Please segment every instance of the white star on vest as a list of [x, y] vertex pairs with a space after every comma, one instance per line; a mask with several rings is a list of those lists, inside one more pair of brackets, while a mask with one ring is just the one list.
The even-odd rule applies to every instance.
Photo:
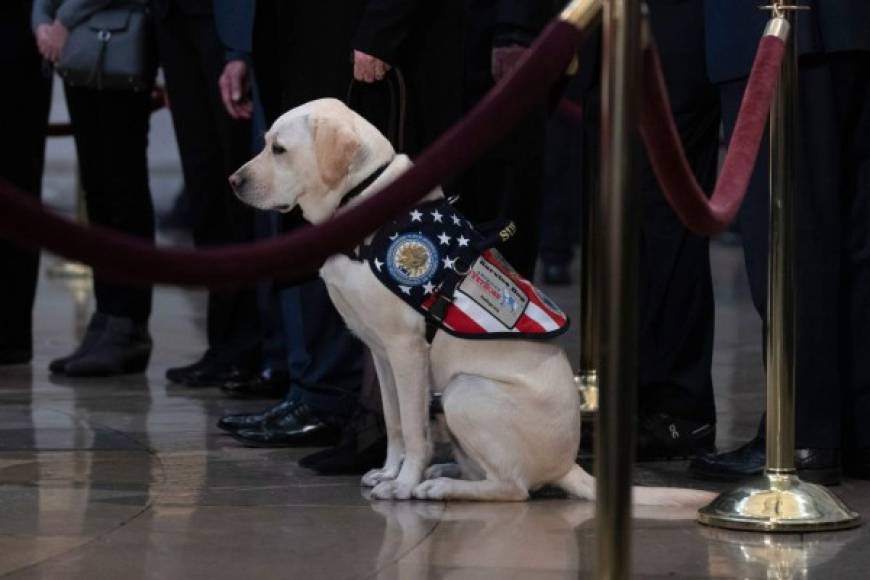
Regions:
[[422, 216], [423, 214], [419, 211], [415, 209], [416, 210], [414, 210], [410, 212], [411, 220], [413, 222], [422, 222]]
[[458, 246], [461, 247], [467, 247], [469, 243], [470, 240], [462, 235], [461, 235], [457, 238]]
[[436, 209], [435, 211], [431, 212], [430, 216], [432, 216], [435, 223], [442, 223], [443, 214], [442, 214]]
[[455, 226], [461, 226], [462, 224], [461, 219], [455, 214], [451, 216], [452, 221]]
[[454, 266], [457, 259], [458, 258], [450, 258], [449, 256], [445, 256], [442, 261], [443, 261], [443, 266], [445, 269], [449, 269], [454, 270]]
[[412, 288], [407, 286], [402, 285], [399, 285], [400, 290], [405, 294], [410, 296]]
[[428, 295], [433, 293], [435, 289], [435, 286], [430, 282], [428, 282], [422, 286], [425, 294]]
[[384, 263], [381, 261], [376, 257], [374, 260], [374, 264], [379, 273], [380, 272], [382, 271], [382, 267]]
[[446, 232], [442, 232], [438, 237], [440, 245], [444, 245], [449, 246], [450, 244], [451, 237], [446, 234]]

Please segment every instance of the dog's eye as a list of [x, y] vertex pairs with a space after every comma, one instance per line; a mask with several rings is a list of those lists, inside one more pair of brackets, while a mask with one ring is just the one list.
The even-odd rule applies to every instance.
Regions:
[[271, 146], [272, 153], [276, 155], [280, 155], [286, 153], [286, 149], [284, 147], [277, 143], [273, 143], [272, 148]]

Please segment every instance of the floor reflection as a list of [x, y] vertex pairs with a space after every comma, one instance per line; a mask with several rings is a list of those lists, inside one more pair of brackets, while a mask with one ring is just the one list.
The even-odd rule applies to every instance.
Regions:
[[804, 580], [813, 577], [823, 577], [812, 572], [834, 559], [844, 547], [844, 536], [824, 534], [796, 535], [779, 535], [739, 533], [711, 528], [703, 528], [702, 535], [708, 542], [710, 576], [744, 579], [787, 580]]
[[[378, 558], [378, 580], [412, 580], [436, 578], [484, 578], [523, 577], [572, 578], [592, 576], [595, 566], [596, 535], [595, 526], [595, 505], [590, 502], [561, 499], [549, 499], [518, 503], [497, 504], [477, 503], [375, 502], [370, 507], [386, 521], [383, 543]], [[638, 506], [634, 515], [641, 526], [654, 522], [687, 523], [694, 525], [695, 510]]]

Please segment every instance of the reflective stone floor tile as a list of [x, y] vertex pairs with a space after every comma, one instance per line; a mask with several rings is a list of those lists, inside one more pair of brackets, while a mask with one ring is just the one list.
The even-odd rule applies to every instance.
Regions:
[[[367, 507], [343, 508], [310, 506], [298, 507], [273, 506], [268, 508], [208, 508], [158, 507], [109, 536], [89, 544], [76, 552], [10, 576], [15, 579], [36, 578], [189, 578], [193, 579], [230, 578], [284, 579], [289, 578], [364, 578], [376, 573], [380, 567], [401, 556], [400, 547], [386, 537], [387, 523]], [[420, 537], [409, 541], [416, 542], [430, 531], [421, 527]]]
[[[246, 449], [214, 426], [224, 412], [256, 412], [272, 402], [226, 400], [217, 389], [190, 389], [165, 383], [165, 368], [194, 361], [203, 351], [204, 292], [157, 288], [151, 327], [156, 346], [147, 375], [98, 380], [72, 380], [48, 375], [47, 362], [73, 349], [93, 306], [85, 283], [42, 278], [36, 309], [36, 356], [32, 365], [0, 369], [0, 577], [4, 580], [270, 579], [483, 580], [557, 580], [592, 577], [597, 551], [593, 503], [547, 498], [520, 504], [371, 502], [354, 477], [318, 477], [295, 463], [312, 449], [282, 450]], [[773, 536], [715, 530], [696, 524], [693, 510], [637, 508], [633, 524], [634, 568], [637, 578], [858, 579], [870, 578], [870, 529], [838, 533]], [[713, 369], [719, 415], [718, 444], [725, 449], [753, 435], [763, 401], [760, 324], [749, 302], [740, 249], [713, 244], [717, 305], [717, 345]], [[721, 490], [729, 485], [695, 481], [686, 476], [687, 461], [638, 464], [635, 471], [637, 483]], [[849, 481], [835, 490], [857, 511], [870, 514], [870, 483]], [[576, 287], [547, 289], [568, 310], [576, 324], [580, 297]], [[573, 360], [577, 359], [577, 326], [562, 340]]]

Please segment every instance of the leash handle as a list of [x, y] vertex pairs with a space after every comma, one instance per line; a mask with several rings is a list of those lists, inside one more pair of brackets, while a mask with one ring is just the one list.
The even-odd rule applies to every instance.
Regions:
[[[405, 134], [407, 114], [407, 87], [404, 75], [398, 67], [392, 67], [382, 81], [372, 84], [373, 88], [381, 83], [385, 83], [388, 89], [390, 103], [389, 114], [386, 130], [386, 135], [397, 152], [404, 152], [405, 146]], [[360, 83], [354, 79], [350, 80], [345, 100], [345, 104], [352, 109], [359, 112], [353, 101], [355, 87], [360, 84], [366, 87], [367, 83]]]

